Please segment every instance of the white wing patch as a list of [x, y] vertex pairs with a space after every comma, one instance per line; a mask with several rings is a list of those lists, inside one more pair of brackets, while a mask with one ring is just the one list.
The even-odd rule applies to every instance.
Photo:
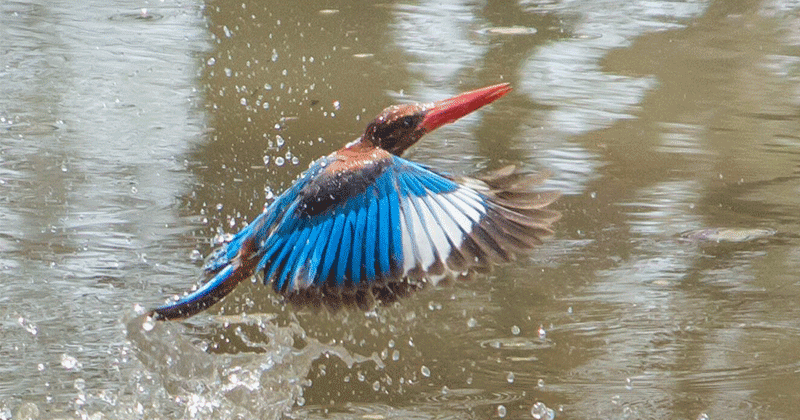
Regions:
[[[444, 198], [435, 196], [431, 196], [427, 201], [432, 212], [438, 221], [440, 227], [449, 240], [452, 247], [459, 248], [463, 242], [465, 233], [471, 229], [471, 224], [463, 215], [456, 211], [454, 207]], [[455, 220], [459, 218], [463, 220], [461, 224]]]
[[466, 187], [460, 186], [456, 191], [443, 195], [447, 197], [456, 208], [456, 212], [464, 214], [470, 221], [469, 227], [465, 232], [470, 232], [473, 225], [478, 223], [485, 212], [485, 207], [479, 202], [476, 194]]
[[418, 262], [420, 264], [420, 268], [424, 271], [434, 263], [436, 258], [431, 241], [427, 236], [423, 222], [422, 222], [413, 202], [413, 198], [409, 197], [407, 201], [408, 205], [408, 214], [413, 224], [413, 230], [415, 235], [414, 240], [419, 257]]
[[399, 216], [400, 222], [400, 229], [402, 233], [403, 266], [403, 276], [407, 275], [410, 270], [414, 268], [417, 259], [414, 248], [412, 237], [411, 225], [405, 216], [407, 209], [407, 200], [402, 200], [400, 203], [400, 212]]
[[[435, 283], [444, 278], [460, 274], [449, 269], [446, 261], [453, 251], [461, 248], [470, 233], [486, 213], [486, 207], [481, 196], [469, 187], [461, 185], [452, 192], [437, 194], [427, 190], [427, 195], [419, 196], [412, 195], [400, 198], [400, 223], [402, 234], [403, 258], [403, 275], [406, 276], [414, 270], [421, 270], [429, 281]], [[434, 275], [429, 272], [435, 263], [440, 263], [444, 270], [443, 275]]]
[[463, 235], [470, 232], [474, 223], [473, 219], [463, 211], [458, 209], [454, 204], [450, 196], [456, 192], [444, 194], [438, 197], [437, 203], [441, 205], [442, 211], [450, 216], [454, 224], [458, 227], [458, 231], [461, 233], [459, 242], [454, 242], [458, 247], [463, 241]]
[[[438, 261], [441, 262], [450, 254], [451, 247], [446, 234], [442, 229], [440, 221], [430, 211], [428, 202], [432, 200], [433, 196], [417, 197], [415, 199], [417, 208], [420, 212], [423, 219], [424, 226], [426, 227], [432, 245], [435, 250], [438, 257]], [[426, 269], [430, 269], [429, 265]]]

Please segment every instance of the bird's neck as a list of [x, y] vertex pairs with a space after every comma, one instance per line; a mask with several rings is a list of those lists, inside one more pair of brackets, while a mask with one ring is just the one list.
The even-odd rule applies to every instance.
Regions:
[[366, 141], [363, 137], [361, 137], [347, 144], [342, 148], [337, 151], [337, 154], [356, 154], [361, 153], [366, 154], [371, 153], [377, 150], [382, 150], [370, 141]]

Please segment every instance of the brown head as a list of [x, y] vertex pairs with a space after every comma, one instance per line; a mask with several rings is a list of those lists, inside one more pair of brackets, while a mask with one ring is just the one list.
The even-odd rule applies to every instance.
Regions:
[[463, 93], [454, 97], [433, 103], [419, 104], [393, 105], [383, 110], [367, 127], [361, 140], [399, 156], [409, 147], [415, 143], [425, 134], [445, 124], [450, 123], [490, 103], [508, 93], [511, 89], [507, 82]]

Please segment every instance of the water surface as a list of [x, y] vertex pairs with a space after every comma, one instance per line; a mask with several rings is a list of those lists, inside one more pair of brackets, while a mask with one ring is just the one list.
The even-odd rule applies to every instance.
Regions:
[[[361, 2], [178, 2], [5, 2], [0, 5], [0, 340], [0, 418], [631, 418], [795, 418], [800, 398], [799, 219], [800, 7], [779, 1], [679, 1]], [[219, 240], [254, 218], [316, 158], [355, 138], [380, 109], [392, 103], [433, 100], [505, 80], [516, 89], [492, 106], [427, 136], [407, 157], [460, 175], [511, 164], [530, 170], [553, 172], [547, 186], [566, 193], [554, 206], [564, 214], [553, 238], [534, 254], [471, 281], [424, 291], [395, 305], [368, 313], [301, 310], [285, 305], [264, 286], [244, 283], [219, 306], [184, 323], [147, 323], [138, 314], [199, 282], [202, 260]]]

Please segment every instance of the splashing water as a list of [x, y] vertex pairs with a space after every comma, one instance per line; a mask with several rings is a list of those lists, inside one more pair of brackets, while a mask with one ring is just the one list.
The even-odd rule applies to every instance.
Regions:
[[[270, 323], [269, 316], [243, 316], [215, 318], [226, 331], [230, 331], [255, 351], [230, 354], [211, 353], [185, 330], [185, 326], [174, 323], [149, 323], [140, 316], [127, 323], [127, 333], [140, 361], [151, 371], [158, 374], [164, 387], [174, 400], [184, 407], [186, 418], [251, 418], [274, 419], [284, 418], [296, 404], [303, 400], [303, 388], [311, 385], [307, 377], [315, 360], [327, 355], [337, 356], [349, 366], [359, 363], [373, 362], [380, 368], [385, 367], [378, 357], [368, 358], [352, 354], [342, 347], [327, 345], [308, 337], [299, 325], [291, 323], [283, 327]], [[299, 350], [296, 344], [299, 340], [304, 346]]]

